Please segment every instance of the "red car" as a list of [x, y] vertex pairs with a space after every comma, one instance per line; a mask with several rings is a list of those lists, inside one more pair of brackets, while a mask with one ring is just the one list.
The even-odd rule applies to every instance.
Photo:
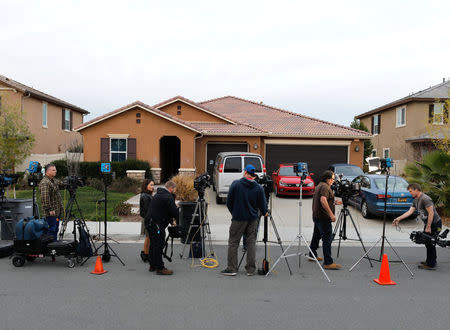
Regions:
[[[299, 189], [300, 178], [294, 172], [292, 164], [280, 164], [279, 169], [272, 174], [272, 178], [274, 185], [274, 192], [276, 196], [283, 195], [299, 195]], [[315, 186], [314, 182], [309, 174], [306, 178], [302, 187], [302, 196], [312, 196], [315, 190]]]

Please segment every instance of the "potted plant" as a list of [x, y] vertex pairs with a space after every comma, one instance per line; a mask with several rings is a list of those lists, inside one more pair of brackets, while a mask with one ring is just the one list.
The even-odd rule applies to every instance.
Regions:
[[[179, 174], [171, 179], [176, 185], [176, 197], [180, 210], [179, 218], [177, 222], [177, 225], [181, 226], [187, 235], [197, 203], [198, 194], [194, 187], [194, 176], [186, 174]], [[193, 234], [197, 231], [198, 227], [193, 227], [191, 230], [190, 237], [187, 243], [190, 243]], [[200, 241], [200, 236], [198, 233], [193, 240], [196, 241]], [[194, 224], [199, 225], [198, 215]], [[180, 242], [185, 243], [185, 238], [182, 238]]]

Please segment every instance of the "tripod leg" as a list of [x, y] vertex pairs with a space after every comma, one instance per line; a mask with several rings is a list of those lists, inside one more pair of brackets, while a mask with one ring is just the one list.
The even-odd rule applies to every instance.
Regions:
[[124, 263], [114, 250], [113, 250], [111, 246], [110, 247], [108, 243], [109, 248], [113, 253], [112, 255], [116, 257], [122, 264], [124, 267], [125, 265]]
[[410, 269], [404, 261], [396, 251], [390, 243], [388, 239], [385, 237], [386, 242], [387, 242], [396, 255], [400, 260], [409, 272], [412, 278], [413, 276], [414, 278], [414, 275]]
[[356, 265], [357, 266], [360, 263], [363, 258], [368, 257], [368, 255], [373, 248], [381, 241], [383, 237], [380, 237], [380, 238], [366, 253], [352, 266], [349, 270], [350, 273]]
[[[364, 251], [365, 252], [367, 252], [362, 239], [358, 230], [356, 226], [352, 216], [350, 212], [348, 212], [348, 214], [351, 220], [356, 233]], [[367, 258], [371, 267], [373, 268], [373, 265], [370, 259], [371, 258]]]
[[188, 233], [187, 233], [185, 241], [182, 252], [180, 255], [180, 258], [183, 259], [186, 247], [187, 244], [191, 244], [192, 243], [188, 243], [191, 231], [194, 224], [195, 218], [197, 214], [199, 207], [199, 202], [197, 202], [197, 203], [194, 210], [191, 221], [189, 225]]
[[[338, 220], [339, 224], [336, 224], [336, 227], [339, 226], [339, 237], [337, 253], [337, 258], [339, 257], [341, 242], [342, 238], [346, 236], [344, 236], [343, 236], [343, 232], [345, 229], [345, 224], [346, 220], [344, 212], [342, 212], [344, 210], [341, 210]], [[345, 232], [344, 234], [345, 235]]]
[[237, 270], [238, 272], [241, 265], [246, 254], [246, 250], [244, 253], [243, 251], [243, 254], [238, 265]]
[[[273, 218], [270, 212], [269, 217], [269, 218], [271, 222], [274, 232], [277, 238], [278, 244], [279, 244], [282, 251], [283, 252], [284, 252], [284, 248], [283, 247], [282, 242], [277, 229]], [[285, 259], [286, 263], [288, 267], [291, 276], [293, 274], [288, 261], [286, 257]]]
[[[286, 258], [286, 254], [289, 249], [294, 245], [296, 240], [300, 238], [299, 237], [298, 235], [295, 240], [287, 247], [285, 251], [283, 251], [279, 258], [278, 258], [269, 270], [265, 276], [267, 277], [273, 270], [281, 259], [284, 258]], [[296, 255], [299, 253], [295, 254]]]
[[317, 259], [314, 254], [305, 238], [301, 234], [300, 238], [303, 239], [303, 240], [305, 244], [308, 248], [311, 254], [314, 258], [317, 264], [326, 278], [329, 283], [331, 283], [331, 280], [330, 280], [322, 266]]

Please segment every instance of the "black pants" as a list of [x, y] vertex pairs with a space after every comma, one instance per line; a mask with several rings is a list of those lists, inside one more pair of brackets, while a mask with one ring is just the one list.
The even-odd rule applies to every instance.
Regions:
[[313, 219], [314, 221], [314, 229], [313, 236], [311, 241], [310, 248], [317, 257], [317, 251], [319, 244], [320, 239], [322, 239], [323, 250], [324, 260], [324, 265], [329, 265], [333, 263], [333, 260], [331, 256], [332, 232], [332, 228], [331, 221], [325, 221], [317, 219]]
[[157, 270], [164, 269], [163, 254], [163, 250], [165, 246], [165, 228], [158, 228], [158, 225], [152, 224], [149, 229], [150, 244], [149, 255], [149, 261], [150, 265]]
[[[437, 258], [436, 247], [435, 245], [426, 243], [425, 246], [427, 251], [426, 264], [431, 267], [435, 267]], [[431, 232], [432, 234], [436, 234], [440, 232], [442, 226], [442, 222], [440, 221], [436, 224], [432, 224], [431, 227]], [[426, 227], [426, 225], [425, 224], [424, 231]]]

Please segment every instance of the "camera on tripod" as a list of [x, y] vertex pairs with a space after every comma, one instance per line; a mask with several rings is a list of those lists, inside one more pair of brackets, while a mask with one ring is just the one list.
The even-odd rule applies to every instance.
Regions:
[[271, 178], [271, 177], [266, 174], [265, 173], [262, 177], [256, 176], [255, 181], [263, 187], [265, 193], [266, 199], [273, 191], [273, 181]]
[[82, 187], [86, 185], [86, 177], [74, 176], [69, 176], [65, 178], [64, 184], [64, 188], [70, 191], [75, 191], [78, 187]]
[[194, 188], [197, 192], [200, 198], [202, 198], [203, 195], [204, 197], [205, 189], [209, 187], [210, 187], [210, 180], [211, 178], [209, 174], [207, 173], [205, 173], [199, 176], [194, 179]]
[[446, 247], [450, 247], [450, 240], [446, 240], [447, 235], [449, 231], [449, 229], [447, 229], [439, 235], [437, 234], [432, 234], [421, 231], [415, 231], [411, 232], [410, 237], [410, 238], [414, 243], [419, 244], [427, 244], [438, 245], [445, 248]]
[[17, 183], [18, 180], [20, 176], [17, 174], [9, 174], [5, 173], [5, 170], [3, 170], [3, 173], [0, 173], [0, 186], [1, 188], [5, 188], [16, 183]]
[[336, 196], [341, 197], [344, 201], [348, 201], [348, 198], [355, 195], [359, 193], [360, 189], [360, 184], [356, 183], [354, 183], [346, 179], [341, 179], [342, 175], [340, 175], [338, 180], [335, 180], [331, 187], [331, 188], [335, 193]]

